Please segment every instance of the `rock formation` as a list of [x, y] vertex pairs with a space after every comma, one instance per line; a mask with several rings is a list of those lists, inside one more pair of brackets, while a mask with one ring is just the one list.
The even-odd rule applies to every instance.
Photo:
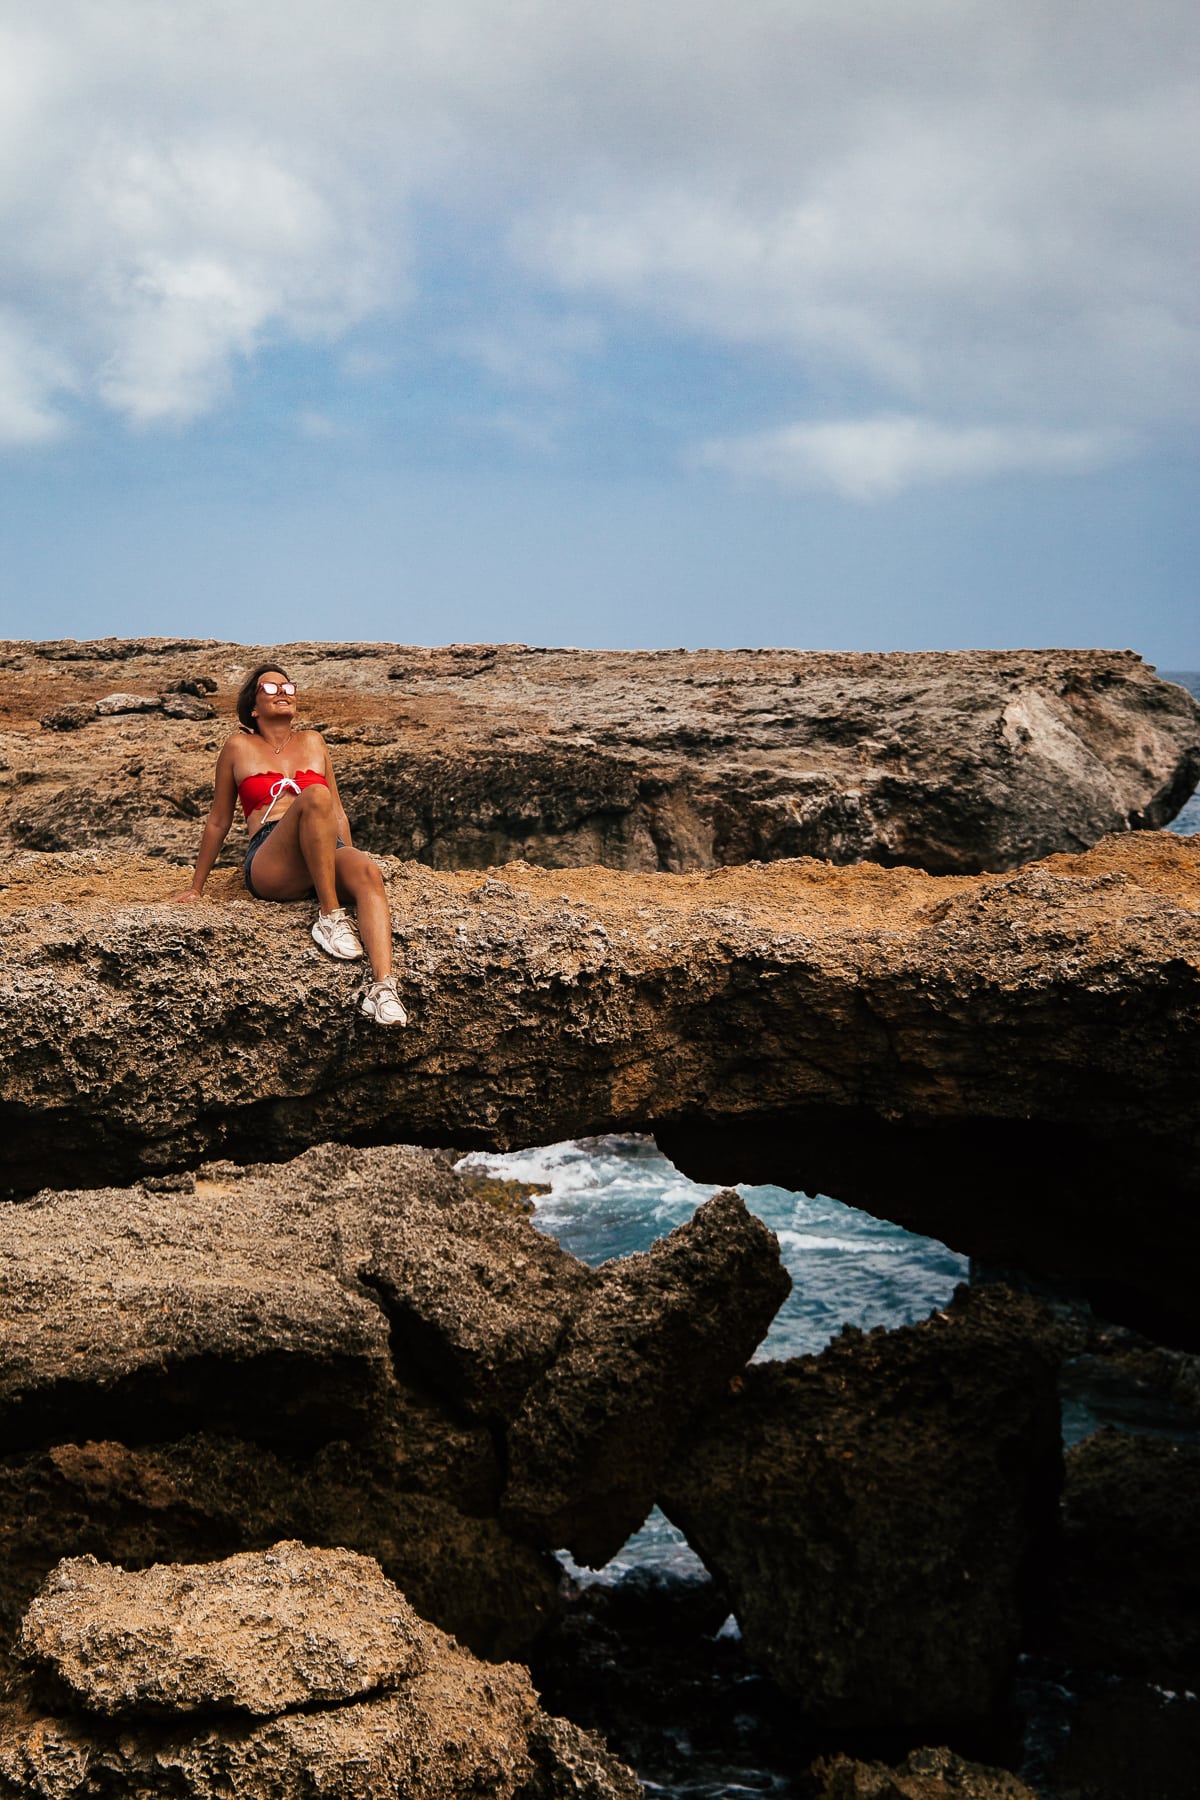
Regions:
[[860, 1763], [840, 1754], [820, 1761], [813, 1769], [814, 1785], [811, 1800], [1039, 1800], [1033, 1790], [1007, 1771], [970, 1763], [944, 1747], [911, 1751], [899, 1766], [891, 1767], [878, 1763]]
[[[407, 1032], [380, 1032], [357, 1012], [354, 972], [325, 960], [309, 941], [307, 907], [266, 907], [247, 898], [233, 873], [213, 879], [212, 902], [189, 908], [150, 905], [167, 884], [153, 865], [74, 856], [13, 856], [2, 867], [0, 933], [7, 974], [0, 998], [0, 1180], [23, 1192], [185, 1168], [214, 1155], [285, 1157], [321, 1139], [382, 1139], [501, 1148], [616, 1130], [649, 1130], [688, 1173], [712, 1182], [767, 1181], [834, 1194], [988, 1260], [1074, 1278], [1108, 1314], [1183, 1340], [1196, 1337], [1195, 1284], [1200, 1258], [1200, 1118], [1193, 1101], [1200, 1026], [1200, 841], [1137, 833], [1006, 876], [932, 877], [921, 872], [797, 862], [682, 877], [510, 868], [486, 879], [389, 864], [389, 887], [412, 1022]], [[1137, 1193], [1138, 1232], [1128, 1232], [1129, 1193]]]
[[962, 1290], [951, 1307], [919, 1325], [865, 1335], [848, 1329], [820, 1356], [756, 1365], [692, 1427], [660, 1490], [660, 1503], [727, 1592], [751, 1653], [797, 1698], [808, 1726], [913, 1726], [984, 1719], [1009, 1683], [1023, 1635], [1022, 1599], [1034, 1571], [1043, 1575], [1052, 1542], [1061, 1470], [1056, 1382], [1058, 1350], [1032, 1304], [1000, 1290]]
[[770, 650], [618, 653], [461, 644], [435, 651], [365, 643], [252, 647], [197, 640], [150, 639], [0, 644], [0, 760], [8, 793], [0, 831], [12, 846], [62, 851], [104, 843], [187, 861], [211, 792], [212, 759], [232, 721], [232, 697], [248, 669], [265, 656], [281, 660], [299, 684], [306, 717], [328, 732], [349, 812], [366, 847], [444, 867], [482, 868], [518, 859], [557, 868], [597, 862], [621, 869], [682, 871], [801, 855], [919, 866], [938, 872], [1004, 870], [1055, 851], [1081, 851], [1107, 832], [1167, 824], [1200, 778], [1200, 707], [1128, 652], [1030, 651], [861, 655]]
[[282, 1542], [261, 1553], [204, 1565], [157, 1567], [133, 1575], [87, 1558], [60, 1563], [25, 1617], [19, 1650], [28, 1683], [0, 1708], [0, 1795], [92, 1796], [259, 1800], [323, 1792], [347, 1800], [450, 1800], [485, 1792], [499, 1800], [548, 1800], [567, 1793], [589, 1800], [632, 1800], [641, 1791], [634, 1777], [586, 1733], [542, 1713], [525, 1672], [511, 1665], [483, 1665], [416, 1614], [376, 1565], [361, 1556]]
[[107, 1718], [150, 1717], [220, 1711], [264, 1718], [303, 1708], [340, 1704], [395, 1690], [428, 1666], [423, 1622], [374, 1562], [343, 1549], [321, 1550], [281, 1541], [265, 1552], [243, 1554], [211, 1565], [160, 1565], [134, 1574], [87, 1557], [64, 1560], [55, 1568], [24, 1616], [16, 1650], [20, 1661], [67, 1704]]
[[529, 1390], [507, 1436], [509, 1477], [501, 1516], [515, 1532], [550, 1547], [566, 1546], [578, 1561], [601, 1567], [648, 1516], [666, 1469], [675, 1437], [669, 1422], [689, 1420], [706, 1395], [720, 1394], [743, 1369], [791, 1287], [772, 1234], [749, 1215], [736, 1193], [721, 1193], [648, 1252], [605, 1264], [585, 1305], [576, 1309], [553, 1360]]
[[[734, 1195], [717, 1196], [630, 1274], [639, 1336], [664, 1350], [661, 1366], [641, 1363], [612, 1320], [613, 1271], [594, 1274], [528, 1223], [489, 1206], [434, 1152], [322, 1146], [286, 1165], [218, 1166], [150, 1188], [70, 1191], [0, 1208], [0, 1337], [7, 1349], [0, 1409], [0, 1622], [11, 1630], [45, 1571], [62, 1555], [89, 1552], [132, 1564], [228, 1555], [292, 1536], [373, 1554], [425, 1615], [490, 1656], [526, 1647], [554, 1612], [558, 1580], [555, 1527], [568, 1518], [584, 1550], [618, 1525], [616, 1546], [649, 1512], [660, 1471], [693, 1410], [719, 1393], [762, 1336], [788, 1285], [773, 1238]], [[537, 1437], [564, 1445], [550, 1522], [530, 1504], [527, 1474]], [[576, 1371], [582, 1344], [603, 1348], [589, 1379]]]
[[1062, 1547], [1057, 1574], [1059, 1617], [1055, 1643], [1065, 1663], [1113, 1673], [1140, 1675], [1171, 1689], [1200, 1687], [1200, 1531], [1196, 1494], [1200, 1491], [1200, 1442], [1130, 1434], [1106, 1427], [1071, 1448], [1066, 1457]]

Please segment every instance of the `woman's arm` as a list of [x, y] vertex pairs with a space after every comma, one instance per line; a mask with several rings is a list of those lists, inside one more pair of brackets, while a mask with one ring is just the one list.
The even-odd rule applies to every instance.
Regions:
[[230, 737], [222, 748], [217, 762], [213, 800], [202, 835], [191, 886], [171, 896], [171, 900], [183, 903], [197, 901], [202, 897], [204, 886], [231, 827], [236, 801], [236, 786], [234, 768], [236, 737]]
[[338, 834], [347, 846], [351, 846], [353, 842], [350, 825], [340, 798], [328, 748], [319, 733], [315, 733], [321, 746], [324, 759], [324, 770], [330, 791], [333, 797], [338, 825]]

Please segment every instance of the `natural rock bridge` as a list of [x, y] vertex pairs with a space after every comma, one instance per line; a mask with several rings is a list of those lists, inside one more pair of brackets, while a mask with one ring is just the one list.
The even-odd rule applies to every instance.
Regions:
[[232, 872], [213, 878], [213, 903], [185, 909], [156, 903], [170, 881], [163, 865], [80, 854], [9, 857], [0, 930], [7, 975], [0, 998], [0, 1180], [14, 1192], [125, 1180], [222, 1156], [281, 1159], [324, 1139], [503, 1148], [612, 1130], [649, 1131], [692, 1176], [824, 1190], [982, 1257], [1074, 1279], [1111, 1314], [1180, 1338], [1194, 1337], [1199, 1231], [1200, 842], [1134, 833], [1006, 875], [967, 877], [799, 861], [681, 876], [507, 868], [485, 878], [392, 862], [388, 879], [414, 1021], [406, 1032], [383, 1032], [358, 1015], [354, 971], [323, 959], [309, 941], [307, 907], [267, 909], [247, 899]]

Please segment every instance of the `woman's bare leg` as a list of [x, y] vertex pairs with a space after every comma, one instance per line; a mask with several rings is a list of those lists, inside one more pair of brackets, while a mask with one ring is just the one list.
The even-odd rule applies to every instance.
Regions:
[[337, 823], [332, 797], [327, 788], [313, 784], [296, 799], [254, 857], [251, 870], [255, 891], [265, 899], [286, 900], [302, 898], [315, 886], [321, 912], [333, 912], [339, 907], [335, 866]]
[[[337, 910], [338, 902], [335, 863], [337, 836], [337, 818], [332, 796], [327, 788], [314, 785], [301, 794], [296, 806], [300, 810], [299, 831], [299, 847], [316, 889], [319, 909], [323, 915]], [[309, 796], [313, 797], [308, 805], [303, 804]]]
[[382, 981], [392, 973], [393, 962], [391, 914], [381, 874], [374, 860], [363, 852], [347, 847], [336, 851], [337, 896], [342, 903], [352, 903], [356, 908], [359, 933], [371, 965], [374, 981]]

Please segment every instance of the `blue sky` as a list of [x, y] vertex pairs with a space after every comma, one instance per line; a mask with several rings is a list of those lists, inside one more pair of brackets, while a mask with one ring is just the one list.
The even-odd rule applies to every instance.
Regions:
[[385, 0], [60, 0], [39, 10], [0, 0], [0, 631], [12, 636], [178, 633], [268, 641], [302, 637], [520, 641], [632, 646], [772, 643], [866, 649], [1055, 644], [1130, 645], [1167, 668], [1200, 667], [1197, 547], [1196, 23], [1191, 5], [972, 0], [610, 0], [443, 0], [436, 11]]

